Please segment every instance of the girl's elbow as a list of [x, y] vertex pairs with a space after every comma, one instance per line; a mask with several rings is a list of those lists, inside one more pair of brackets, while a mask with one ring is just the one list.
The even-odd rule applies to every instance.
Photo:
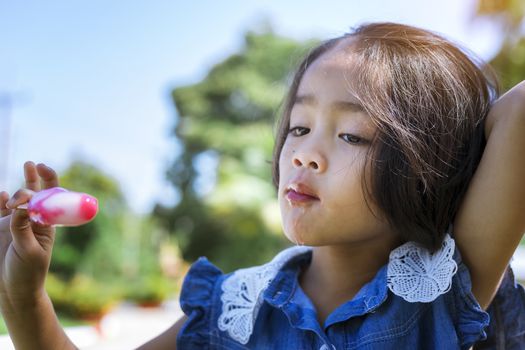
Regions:
[[502, 126], [503, 126], [509, 130], [520, 131], [525, 131], [525, 81], [522, 81], [504, 94], [493, 104], [485, 122], [485, 133], [487, 141], [493, 130]]

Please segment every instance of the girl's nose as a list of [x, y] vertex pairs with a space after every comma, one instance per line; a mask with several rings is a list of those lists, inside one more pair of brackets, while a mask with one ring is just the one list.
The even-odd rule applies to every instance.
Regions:
[[294, 167], [300, 168], [301, 167], [305, 167], [315, 171], [319, 173], [326, 171], [326, 161], [325, 157], [318, 152], [314, 151], [297, 151], [293, 150], [292, 160]]

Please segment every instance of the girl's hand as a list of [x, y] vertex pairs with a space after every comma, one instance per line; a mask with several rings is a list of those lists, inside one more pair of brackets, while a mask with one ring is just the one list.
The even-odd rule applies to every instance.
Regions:
[[18, 303], [31, 302], [45, 293], [44, 284], [50, 263], [53, 244], [55, 237], [55, 229], [50, 226], [44, 226], [30, 221], [27, 210], [15, 209], [19, 205], [29, 202], [33, 194], [41, 189], [41, 182], [44, 189], [58, 186], [58, 179], [54, 170], [42, 164], [36, 165], [32, 162], [25, 162], [24, 169], [26, 188], [18, 190], [10, 200], [7, 192], [0, 192], [0, 298], [14, 304]]

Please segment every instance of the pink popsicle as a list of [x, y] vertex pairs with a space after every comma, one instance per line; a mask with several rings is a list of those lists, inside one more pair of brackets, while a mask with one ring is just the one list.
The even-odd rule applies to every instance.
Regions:
[[92, 220], [96, 215], [98, 211], [98, 202], [96, 198], [87, 194], [70, 191], [60, 187], [49, 188], [35, 193], [28, 204], [27, 209], [31, 220], [44, 225], [63, 226], [77, 226], [82, 225]]

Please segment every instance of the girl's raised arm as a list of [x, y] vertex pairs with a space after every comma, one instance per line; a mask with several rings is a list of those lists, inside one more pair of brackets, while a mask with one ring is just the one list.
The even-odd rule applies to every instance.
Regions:
[[482, 307], [487, 309], [498, 287], [504, 272], [525, 230], [525, 80], [498, 99], [485, 120], [485, 132], [487, 143], [483, 156], [460, 207], [454, 223], [454, 234], [464, 261], [471, 273], [473, 293]]

